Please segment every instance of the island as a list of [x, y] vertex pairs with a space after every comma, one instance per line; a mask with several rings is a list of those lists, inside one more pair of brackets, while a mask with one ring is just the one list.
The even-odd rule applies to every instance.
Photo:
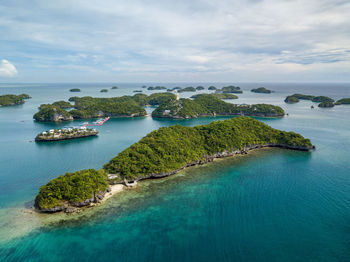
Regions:
[[73, 89], [68, 90], [71, 92], [81, 92], [81, 89], [77, 88], [73, 88]]
[[172, 92], [176, 90], [180, 90], [183, 88], [179, 87], [175, 87], [167, 89], [168, 92]]
[[[81, 97], [73, 97], [69, 98], [69, 102], [74, 102], [74, 105], [65, 101], [58, 101], [51, 104], [44, 104], [39, 107], [39, 111], [33, 117], [36, 121], [47, 122], [70, 121], [76, 119], [84, 119], [106, 117], [133, 117], [146, 116], [147, 114], [143, 107], [149, 105], [154, 106], [177, 99], [174, 93], [154, 93], [149, 96], [142, 94], [136, 94], [132, 96], [127, 96], [107, 98], [94, 98], [89, 96]], [[68, 111], [64, 108], [75, 108], [72, 110]]]
[[350, 98], [343, 98], [339, 100], [334, 104], [337, 105], [346, 104], [350, 104]]
[[96, 129], [92, 129], [84, 127], [79, 127], [81, 128], [70, 128], [58, 129], [54, 129], [47, 131], [45, 131], [37, 135], [35, 139], [36, 142], [44, 142], [55, 141], [73, 139], [88, 137], [95, 136], [99, 133]]
[[314, 148], [310, 140], [296, 133], [283, 131], [272, 128], [264, 123], [249, 117], [238, 117], [223, 121], [215, 121], [209, 124], [192, 127], [177, 125], [161, 128], [150, 133], [143, 138], [120, 153], [103, 166], [102, 170], [87, 169], [62, 175], [50, 181], [41, 187], [35, 199], [35, 207], [38, 211], [51, 213], [61, 211], [71, 212], [77, 208], [94, 205], [110, 196], [115, 186], [134, 184], [140, 180], [165, 177], [175, 174], [184, 169], [193, 166], [209, 163], [218, 158], [230, 157], [241, 154], [246, 154], [251, 150], [269, 147], [275, 147], [294, 150], [309, 151]]
[[118, 89], [118, 86], [114, 86], [110, 89]]
[[264, 93], [269, 94], [273, 92], [272, 90], [267, 89], [264, 87], [258, 87], [260, 88], [252, 89], [251, 92], [258, 93]]
[[167, 88], [163, 86], [154, 86], [156, 87], [151, 86], [146, 89], [148, 90], [152, 90], [150, 91], [155, 90], [166, 90]]
[[42, 104], [39, 106], [39, 110], [45, 109], [44, 108], [44, 107], [52, 105], [53, 106], [54, 106], [58, 107], [62, 109], [66, 109], [73, 108], [73, 105], [70, 103], [66, 101], [64, 101], [60, 100], [62, 101], [57, 101], [51, 104]]
[[243, 92], [240, 87], [235, 86], [232, 85], [223, 87], [222, 88], [217, 90], [216, 92], [229, 93], [243, 93]]
[[187, 87], [180, 89], [177, 91], [178, 93], [187, 92], [196, 92], [196, 88], [195, 88], [191, 86]]
[[140, 93], [144, 91], [140, 90], [135, 90], [132, 92], [136, 93]]
[[30, 99], [31, 97], [27, 94], [13, 95], [15, 94], [6, 94], [4, 95], [0, 95], [0, 107], [5, 106], [13, 106], [17, 105], [24, 104], [26, 99]]
[[228, 103], [210, 94], [202, 94], [193, 100], [189, 99], [170, 100], [169, 102], [160, 104], [152, 113], [152, 117], [180, 119], [186, 119], [207, 116], [220, 116], [239, 115], [263, 117], [283, 117], [285, 113], [281, 107], [267, 104], [243, 105], [239, 105]]
[[210, 86], [209, 85], [208, 90], [214, 90], [214, 91], [218, 89], [214, 86]]
[[318, 107], [325, 108], [329, 108], [334, 107], [334, 103], [333, 102], [325, 101], [323, 102], [321, 102], [318, 106]]
[[209, 95], [213, 97], [215, 97], [219, 99], [228, 99], [226, 100], [234, 99], [238, 99], [238, 96], [235, 95], [230, 93], [212, 93], [210, 94], [196, 94], [190, 97], [194, 99], [199, 97], [203, 95]]
[[202, 90], [204, 90], [204, 87], [202, 86], [197, 86], [196, 89], [197, 91]]
[[100, 92], [104, 92], [102, 93], [108, 92], [108, 89], [101, 89]]
[[69, 121], [73, 120], [73, 118], [71, 114], [65, 110], [57, 106], [52, 105], [48, 104], [44, 104], [39, 107], [39, 112], [35, 113], [33, 117], [36, 121], [41, 122], [54, 122], [65, 121]]
[[287, 103], [296, 103], [300, 101], [301, 100], [310, 100], [313, 102], [329, 102], [333, 103], [334, 101], [333, 99], [325, 96], [314, 96], [310, 95], [296, 94], [292, 94], [294, 95], [287, 96], [285, 100], [283, 100]]

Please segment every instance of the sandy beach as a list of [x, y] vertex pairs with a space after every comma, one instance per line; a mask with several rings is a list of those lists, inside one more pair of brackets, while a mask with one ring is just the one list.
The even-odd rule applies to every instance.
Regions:
[[111, 197], [115, 194], [122, 191], [126, 188], [126, 186], [121, 184], [117, 184], [115, 185], [111, 185], [110, 187], [111, 191], [106, 193], [104, 197], [101, 202], [103, 202], [110, 198]]

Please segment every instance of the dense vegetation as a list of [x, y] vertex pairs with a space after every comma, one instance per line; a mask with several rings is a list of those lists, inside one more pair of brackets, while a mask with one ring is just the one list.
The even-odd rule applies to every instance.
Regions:
[[252, 89], [251, 92], [258, 93], [272, 93], [272, 91], [268, 89], [267, 89], [264, 87], [258, 87], [260, 88]]
[[178, 89], [177, 93], [178, 91], [178, 93], [187, 92], [195, 92], [196, 90], [197, 89], [191, 86], [188, 87], [182, 88], [183, 89]]
[[339, 100], [334, 104], [337, 105], [346, 104], [350, 104], [350, 98], [344, 98]]
[[81, 92], [81, 89], [77, 88], [73, 88], [73, 89], [68, 90], [71, 92]]
[[166, 90], [167, 88], [163, 86], [154, 86], [156, 87], [151, 86], [146, 89], [148, 90]]
[[333, 99], [325, 96], [317, 96], [313, 98], [312, 101], [315, 102], [328, 102], [333, 103], [334, 101]]
[[282, 108], [277, 106], [264, 104], [248, 105], [239, 105], [228, 103], [216, 97], [211, 94], [202, 94], [194, 99], [195, 100], [187, 99], [174, 100], [167, 103], [160, 104], [160, 106], [152, 112], [152, 117], [180, 118], [194, 118], [202, 116], [214, 115], [246, 115], [251, 116], [274, 117], [279, 117], [284, 115], [284, 112]]
[[323, 102], [321, 102], [318, 106], [318, 107], [327, 108], [334, 107], [334, 103], [333, 102], [325, 101]]
[[56, 178], [52, 180], [48, 183], [40, 188], [39, 194], [36, 196], [35, 203], [36, 207], [42, 209], [46, 209], [65, 205], [66, 204], [76, 205], [80, 202], [82, 202], [88, 199], [94, 198], [96, 193], [103, 192], [108, 188], [107, 178], [107, 174], [103, 170], [97, 171], [93, 169], [89, 169], [85, 170], [78, 171], [74, 173], [67, 173]]
[[155, 105], [159, 105], [163, 103], [166, 103], [172, 100], [175, 100], [176, 98], [175, 94], [166, 92], [168, 93], [156, 93], [152, 94], [149, 96], [147, 98], [148, 101], [147, 104], [155, 106]]
[[[212, 96], [215, 97], [219, 99], [238, 99], [238, 96], [235, 95], [230, 93], [213, 93], [208, 95]], [[190, 97], [194, 99], [199, 97], [203, 95], [207, 95], [208, 94], [196, 94]]]
[[31, 98], [28, 94], [12, 95], [14, 94], [7, 94], [5, 95], [1, 95], [0, 98], [0, 107], [3, 106], [10, 106], [23, 104], [26, 102], [23, 100]]
[[[66, 101], [64, 101], [60, 100], [62, 101], [57, 101], [51, 104], [53, 106], [54, 106], [58, 107], [62, 109], [66, 109], [73, 108], [73, 105], [70, 103]], [[40, 110], [47, 106], [50, 106], [50, 104], [42, 104], [39, 106], [39, 110]]]
[[50, 181], [46, 185], [42, 186], [35, 200], [35, 206], [39, 209], [45, 211], [60, 211], [64, 205], [75, 205], [79, 206], [95, 199], [97, 194], [103, 194], [108, 188], [108, 174], [118, 174], [117, 180], [122, 181], [123, 179], [134, 180], [151, 177], [156, 175], [160, 176], [165, 175], [190, 165], [208, 162], [219, 154], [226, 154], [256, 146], [278, 146], [303, 150], [308, 150], [312, 148], [311, 141], [293, 132], [287, 132], [274, 129], [260, 121], [247, 117], [237, 117], [232, 119], [223, 121], [215, 121], [207, 125], [201, 125], [193, 127], [187, 127], [179, 125], [161, 128], [148, 134], [138, 142], [123, 151], [103, 166], [103, 170], [97, 171], [92, 169], [79, 171], [74, 173], [68, 173]]
[[243, 92], [240, 87], [235, 86], [231, 85], [230, 86], [226, 86], [221, 88], [222, 89], [216, 90], [221, 92], [224, 93], [243, 93]]
[[74, 100], [75, 104], [74, 109], [70, 111], [71, 115], [76, 119], [93, 118], [110, 116], [114, 117], [118, 117], [122, 116], [124, 117], [135, 116], [142, 116], [146, 115], [146, 111], [130, 96], [126, 96], [109, 98], [95, 98], [86, 96], [81, 98], [75, 97]]
[[333, 103], [334, 101], [333, 99], [325, 96], [316, 96], [308, 95], [298, 94], [294, 94], [290, 96], [288, 96], [286, 97], [285, 102], [288, 103], [296, 103], [300, 101], [301, 100], [310, 100], [313, 102], [329, 102]]
[[[77, 119], [95, 118], [109, 116], [121, 117], [142, 116], [146, 115], [146, 112], [143, 106], [150, 105], [157, 105], [168, 102], [176, 99], [175, 94], [169, 93], [154, 93], [149, 96], [142, 94], [136, 94], [132, 96], [127, 96], [108, 98], [94, 98], [89, 96], [83, 97], [73, 97], [69, 98], [69, 101], [74, 102], [74, 105], [65, 101], [58, 101], [51, 104], [44, 104], [39, 107], [39, 112], [34, 115], [34, 119], [38, 121], [61, 121]], [[67, 108], [75, 108], [70, 111], [63, 110]]]
[[168, 127], [164, 127], [147, 135], [138, 142], [123, 151], [104, 166], [108, 173], [117, 174], [122, 178], [133, 179], [146, 177], [152, 174], [156, 174], [167, 173], [185, 166], [190, 163], [203, 159], [207, 156], [226, 151], [230, 152], [257, 144], [262, 145], [277, 144], [294, 147], [299, 147], [307, 149], [312, 147], [310, 140], [304, 138], [300, 135], [293, 132], [287, 132], [274, 129], [259, 121], [248, 117], [238, 117], [229, 120], [212, 122], [211, 124], [192, 127], [186, 127], [179, 125]]
[[48, 104], [44, 104], [39, 107], [40, 111], [36, 113], [33, 117], [36, 121], [42, 121], [40, 122], [48, 121], [52, 122], [63, 121], [73, 120], [73, 118], [71, 114], [65, 110], [57, 106], [52, 105]]
[[300, 101], [299, 98], [296, 97], [292, 95], [293, 96], [287, 96], [284, 101], [284, 102], [289, 103], [296, 103]]
[[166, 90], [169, 92], [173, 92], [172, 91], [183, 89], [180, 87], [174, 87]]

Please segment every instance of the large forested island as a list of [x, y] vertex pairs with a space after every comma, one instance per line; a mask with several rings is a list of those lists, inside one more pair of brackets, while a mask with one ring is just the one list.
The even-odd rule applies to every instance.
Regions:
[[213, 95], [209, 94], [201, 94], [200, 96], [196, 96], [194, 100], [188, 99], [172, 100], [167, 103], [160, 104], [152, 113], [153, 117], [181, 119], [197, 118], [203, 116], [215, 116], [220, 115], [224, 116], [229, 115], [243, 115], [247, 116], [270, 117], [281, 117], [285, 115], [284, 111], [281, 107], [267, 104], [243, 105], [239, 105], [228, 103]]
[[32, 98], [27, 94], [14, 95], [12, 94], [8, 94], [4, 95], [1, 95], [0, 98], [0, 107], [3, 106], [11, 106], [23, 104], [25, 103], [25, 99], [27, 99]]
[[[143, 106], [148, 105], [158, 105], [172, 99], [175, 100], [176, 96], [171, 93], [156, 93], [149, 96], [142, 94], [136, 94], [133, 96], [127, 96], [108, 98], [94, 98], [89, 96], [83, 97], [72, 97], [68, 100], [75, 103], [74, 104], [64, 101], [58, 101], [51, 104], [44, 104], [39, 107], [39, 111], [33, 116], [36, 121], [46, 121], [50, 122], [65, 121], [77, 119], [83, 119], [103, 117], [127, 117], [144, 116], [147, 114]], [[66, 108], [75, 108], [67, 112]]]
[[[238, 99], [238, 96], [235, 95], [230, 93], [213, 93], [208, 95], [221, 99], [228, 99], [226, 100], [234, 99]], [[205, 94], [201, 93], [203, 94], [196, 94], [190, 97], [194, 99], [199, 97], [203, 95], [207, 95], [209, 94]]]
[[139, 141], [123, 151], [110, 161], [104, 165], [103, 169], [97, 171], [93, 169], [79, 171], [74, 173], [67, 173], [52, 180], [41, 188], [35, 200], [35, 207], [39, 210], [45, 212], [52, 212], [61, 211], [71, 207], [88, 206], [103, 199], [107, 191], [110, 191], [110, 185], [118, 183], [126, 183], [151, 178], [157, 178], [172, 175], [187, 167], [204, 164], [212, 161], [216, 158], [228, 157], [238, 154], [244, 154], [253, 149], [268, 147], [277, 147], [297, 150], [308, 151], [314, 148], [310, 140], [296, 133], [277, 130], [270, 127], [262, 122], [249, 117], [238, 117], [223, 121], [215, 121], [207, 125], [201, 125], [193, 127], [187, 127], [179, 125], [164, 127], [150, 133]]
[[251, 92], [258, 93], [264, 93], [269, 94], [273, 92], [272, 90], [267, 89], [264, 87], [261, 87], [253, 89], [252, 88]]

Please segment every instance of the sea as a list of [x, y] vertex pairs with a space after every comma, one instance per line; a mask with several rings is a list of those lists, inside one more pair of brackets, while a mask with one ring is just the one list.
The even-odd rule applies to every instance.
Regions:
[[[341, 105], [330, 108], [318, 108], [316, 103], [304, 101], [294, 104], [285, 104], [285, 97], [294, 93], [331, 96], [334, 100], [350, 96], [350, 83], [118, 83], [10, 84], [2, 83], [0, 87], [0, 95], [27, 93], [33, 97], [22, 105], [0, 108], [0, 261], [165, 261], [299, 261], [350, 261], [350, 105]], [[40, 123], [32, 120], [40, 104], [49, 103], [75, 96], [112, 97], [126, 95], [133, 95], [135, 90], [142, 90], [146, 95], [160, 91], [148, 91], [141, 86], [162, 85], [170, 88], [202, 85], [206, 88], [211, 85], [220, 87], [231, 84], [240, 86], [243, 90], [238, 99], [228, 102], [242, 104], [266, 103], [280, 106], [289, 114], [282, 118], [258, 119], [277, 129], [297, 132], [310, 139], [317, 148], [311, 152], [303, 152], [278, 149], [265, 149], [252, 152], [247, 155], [224, 159], [203, 166], [191, 168], [167, 178], [140, 182], [137, 188], [120, 192], [101, 205], [86, 209], [78, 214], [40, 214], [33, 211], [33, 201], [41, 186], [61, 174], [89, 168], [99, 169], [112, 158], [150, 132], [164, 126], [176, 125], [193, 126], [227, 119], [231, 117], [208, 117], [186, 120], [153, 119], [149, 117], [131, 118], [113, 118], [97, 128], [100, 135], [91, 138], [43, 143], [34, 142], [35, 135], [46, 130], [80, 124], [88, 120], [57, 123]], [[251, 93], [251, 89], [262, 86], [274, 90], [272, 94]], [[70, 88], [81, 88], [81, 93], [71, 93]], [[195, 93], [181, 93], [179, 97], [189, 97]], [[110, 90], [106, 94], [99, 91], [104, 88]], [[110, 89], [115, 85], [120, 88], [115, 90]], [[146, 108], [150, 112], [155, 108]]]

